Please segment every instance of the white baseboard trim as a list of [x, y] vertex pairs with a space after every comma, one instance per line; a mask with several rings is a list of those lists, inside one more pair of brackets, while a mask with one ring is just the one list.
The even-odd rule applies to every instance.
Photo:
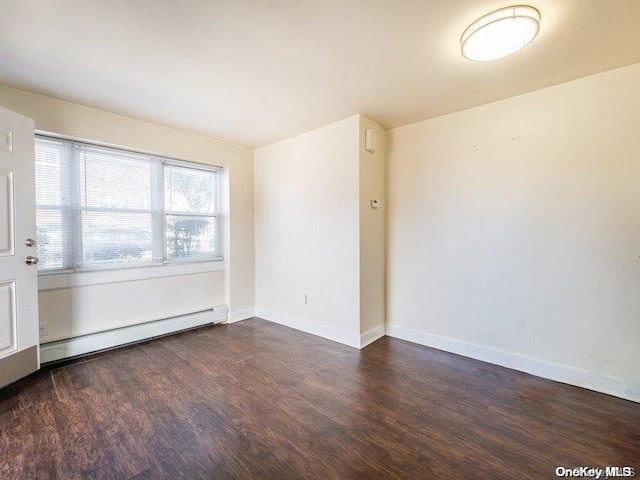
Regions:
[[255, 316], [255, 309], [251, 308], [251, 309], [240, 310], [231, 312], [227, 323], [233, 323], [251, 318]]
[[382, 325], [377, 326], [361, 335], [360, 336], [360, 347], [361, 349], [374, 342], [385, 335], [385, 324], [380, 324]]
[[219, 306], [210, 310], [144, 323], [52, 342], [40, 345], [40, 363], [46, 363], [128, 344], [208, 324], [218, 323], [227, 319], [227, 306]]
[[260, 309], [256, 309], [255, 313], [257, 317], [311, 334], [343, 344], [360, 349], [360, 336], [346, 332], [342, 330], [336, 329], [298, 318], [285, 315]]
[[501, 350], [423, 332], [392, 324], [386, 324], [386, 335], [430, 347], [527, 373], [540, 377], [596, 391], [640, 403], [640, 384], [630, 384], [619, 378], [587, 371], [587, 370], [537, 359]]

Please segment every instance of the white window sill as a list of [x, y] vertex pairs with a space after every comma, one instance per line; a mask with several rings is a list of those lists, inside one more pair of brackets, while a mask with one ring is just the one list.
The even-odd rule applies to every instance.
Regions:
[[70, 272], [43, 274], [38, 277], [38, 290], [42, 291], [62, 289], [104, 284], [125, 282], [167, 277], [187, 275], [201, 273], [221, 271], [225, 270], [225, 261], [207, 261], [203, 262], [179, 263], [170, 263], [156, 266], [134, 267], [105, 270], [95, 270], [83, 272]]

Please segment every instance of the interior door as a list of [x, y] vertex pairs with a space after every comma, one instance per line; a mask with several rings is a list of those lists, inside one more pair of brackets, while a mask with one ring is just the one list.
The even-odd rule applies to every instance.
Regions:
[[35, 208], [35, 183], [34, 124], [33, 120], [0, 107], [0, 388], [39, 369], [37, 274]]

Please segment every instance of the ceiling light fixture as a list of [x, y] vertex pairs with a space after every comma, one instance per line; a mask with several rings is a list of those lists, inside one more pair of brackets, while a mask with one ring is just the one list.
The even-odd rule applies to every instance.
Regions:
[[478, 61], [489, 61], [505, 57], [514, 53], [525, 47], [535, 38], [539, 31], [540, 13], [536, 8], [520, 5], [499, 9], [480, 18], [471, 24], [464, 32], [460, 40], [462, 55], [469, 60]]

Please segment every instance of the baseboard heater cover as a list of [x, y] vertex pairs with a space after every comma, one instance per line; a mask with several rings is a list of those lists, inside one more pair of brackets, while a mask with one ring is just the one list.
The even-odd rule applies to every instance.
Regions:
[[210, 324], [221, 323], [228, 320], [228, 307], [224, 305], [199, 312], [138, 324], [47, 343], [40, 345], [40, 360], [41, 364], [49, 363], [90, 353], [126, 345]]

